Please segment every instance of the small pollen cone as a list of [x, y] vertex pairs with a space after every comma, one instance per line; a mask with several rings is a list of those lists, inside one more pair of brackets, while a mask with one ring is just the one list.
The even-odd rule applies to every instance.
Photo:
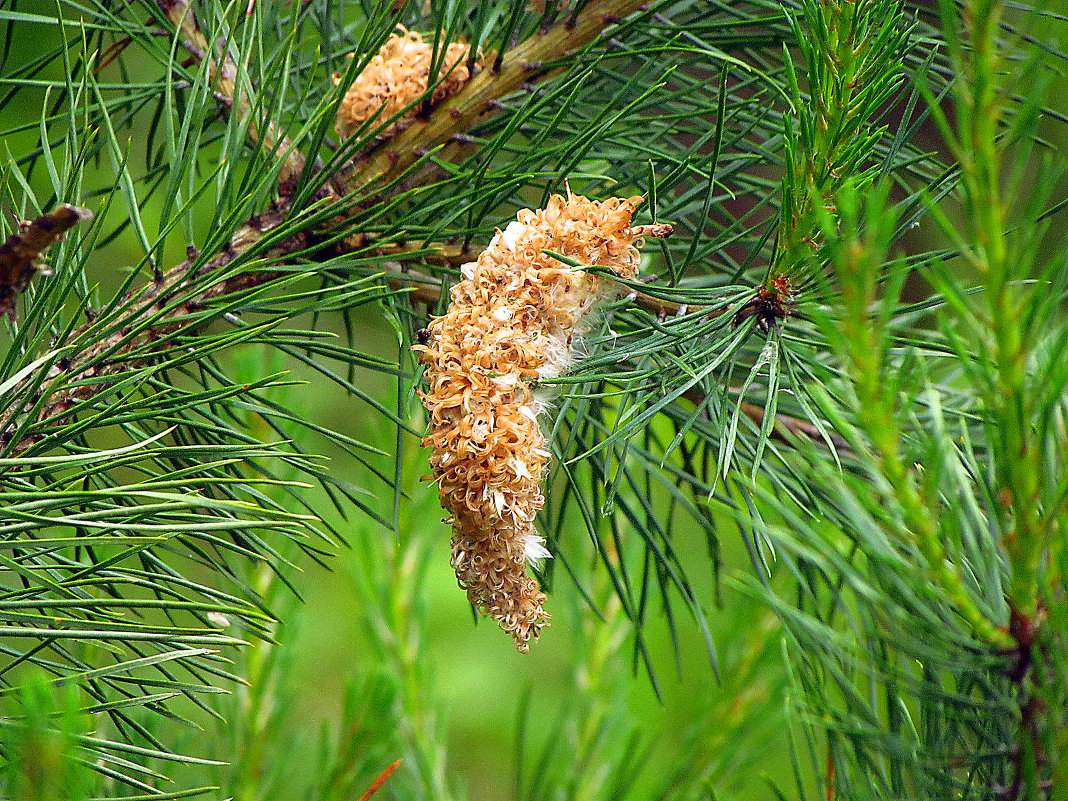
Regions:
[[518, 651], [525, 652], [550, 618], [542, 606], [545, 598], [526, 565], [549, 555], [533, 523], [544, 502], [540, 484], [550, 453], [537, 419], [544, 405], [534, 397], [530, 383], [567, 372], [572, 359], [572, 342], [589, 328], [587, 314], [600, 298], [617, 292], [617, 285], [588, 272], [574, 269], [541, 252], [548, 249], [586, 265], [600, 265], [627, 279], [637, 275], [641, 237], [667, 234], [670, 227], [629, 227], [633, 211], [642, 201], [641, 197], [594, 202], [582, 196], [554, 196], [543, 210], [521, 210], [514, 221], [496, 235], [476, 261], [462, 266], [463, 280], [453, 287], [448, 312], [429, 323], [425, 344], [413, 346], [425, 365], [428, 391], [420, 396], [430, 415], [430, 432], [422, 444], [434, 447], [430, 461], [443, 506], [452, 514], [452, 565], [470, 601], [512, 635]]
[[[335, 129], [339, 137], [346, 138], [381, 110], [380, 120], [384, 122], [414, 103], [427, 91], [434, 52], [433, 42], [424, 40], [422, 34], [399, 27], [399, 32], [392, 34], [347, 90], [338, 110]], [[473, 77], [467, 66], [471, 47], [466, 43], [455, 42], [448, 45], [443, 58], [438, 52], [438, 59], [441, 64], [431, 102], [436, 104], [458, 92]], [[382, 133], [388, 137], [404, 126], [418, 113], [418, 107], [412, 107]], [[341, 73], [334, 73], [335, 84], [341, 81]], [[476, 63], [481, 68], [482, 60], [480, 55]]]

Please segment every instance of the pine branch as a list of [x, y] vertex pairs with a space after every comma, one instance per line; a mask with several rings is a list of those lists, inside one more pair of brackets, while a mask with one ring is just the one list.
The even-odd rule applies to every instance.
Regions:
[[644, 6], [643, 0], [593, 0], [571, 14], [562, 17], [548, 29], [540, 30], [522, 43], [497, 57], [492, 67], [476, 76], [456, 95], [439, 106], [429, 119], [417, 120], [401, 134], [378, 148], [365, 159], [340, 174], [334, 182], [339, 194], [344, 195], [351, 191], [366, 191], [366, 187], [382, 183], [403, 172], [457, 135], [485, 121], [500, 99], [519, 89], [522, 84], [543, 81], [553, 73], [542, 66], [543, 62], [559, 59], [575, 52], [601, 37], [606, 27], [619, 22]]
[[[131, 308], [119, 330], [95, 341], [79, 353], [66, 356], [51, 369], [44, 383], [39, 387], [29, 420], [18, 404], [0, 417], [0, 430], [10, 438], [10, 431], [32, 427], [34, 432], [8, 445], [8, 453], [22, 455], [48, 435], [39, 428], [61, 426], [72, 409], [86, 405], [93, 397], [109, 391], [115, 382], [156, 358], [160, 350], [171, 347], [170, 338], [179, 331], [188, 331], [204, 323], [205, 315], [199, 313], [210, 301], [249, 290], [280, 276], [277, 271], [251, 270], [226, 277], [206, 289], [200, 289], [195, 279], [202, 273], [221, 275], [236, 258], [246, 256], [286, 220], [287, 207], [280, 206], [262, 215], [257, 215], [238, 231], [225, 249], [205, 261], [196, 253], [149, 284], [132, 291], [122, 299], [121, 305]], [[263, 249], [256, 254], [269, 263], [279, 263], [306, 247], [307, 236], [299, 232]], [[92, 320], [68, 335], [69, 342], [81, 339], [93, 326]]]
[[[266, 213], [255, 215], [215, 254], [206, 259], [197, 253], [145, 286], [129, 292], [118, 305], [133, 308], [121, 329], [99, 340], [80, 353], [66, 355], [61, 365], [54, 367], [39, 392], [32, 418], [24, 420], [17, 407], [0, 420], [0, 431], [8, 432], [15, 426], [61, 425], [70, 409], [83, 407], [94, 397], [107, 391], [116, 379], [148, 363], [159, 350], [166, 349], [176, 331], [191, 332], [211, 318], [197, 312], [210, 301], [269, 283], [282, 273], [259, 269], [244, 275], [230, 275], [217, 284], [203, 288], [199, 276], [222, 274], [234, 261], [252, 251], [262, 241], [272, 241], [268, 248], [256, 254], [268, 263], [283, 263], [295, 254], [314, 259], [316, 251], [333, 256], [365, 250], [365, 236], [336, 237], [308, 250], [320, 238], [307, 226], [298, 225], [293, 234], [277, 237], [277, 231], [292, 228], [292, 209], [285, 198]], [[405, 151], [408, 157], [382, 156], [382, 149], [355, 173], [361, 183], [382, 183], [411, 166], [420, 152], [479, 122], [493, 100], [514, 91], [521, 82], [543, 80], [550, 75], [531, 59], [561, 58], [599, 37], [606, 23], [614, 23], [641, 5], [633, 0], [594, 2], [504, 54], [497, 69], [484, 71], [451, 100], [434, 109], [429, 119], [415, 124], [388, 142], [389, 152]], [[272, 122], [261, 140], [247, 92], [238, 90], [238, 69], [228, 55], [209, 59], [209, 78], [222, 102], [248, 124], [249, 140], [285, 157], [279, 176], [280, 187], [291, 187], [305, 160]], [[211, 49], [187, 0], [159, 0], [160, 6], [182, 37], [184, 46], [199, 60], [208, 59]], [[638, 293], [637, 304], [660, 315], [684, 313], [686, 306]], [[352, 199], [343, 203], [333, 196], [330, 211], [317, 216], [335, 225], [353, 211]], [[46, 436], [36, 432], [9, 444], [9, 452], [22, 454]], [[381, 189], [360, 200], [359, 207], [386, 200]], [[70, 333], [67, 340], [76, 340], [90, 329], [91, 322]], [[430, 291], [417, 285], [412, 290], [429, 298]], [[76, 385], [57, 398], [61, 388]], [[390, 246], [379, 251], [390, 255]], [[394, 246], [397, 256], [404, 249]]]
[[[279, 153], [283, 162], [278, 174], [278, 181], [284, 195], [287, 187], [290, 194], [305, 165], [305, 158], [274, 122], [269, 120], [261, 136], [253, 111], [251, 89], [246, 79], [240, 86], [242, 73], [225, 47], [221, 57], [214, 54], [215, 48], [208, 41], [198, 25], [194, 5], [187, 0], [157, 0], [160, 8], [182, 38], [182, 46], [190, 52], [197, 64], [208, 60], [209, 81], [219, 101], [238, 115], [239, 119], [248, 122], [248, 136], [253, 145], [260, 144], [269, 153]], [[253, 9], [250, 2], [249, 13]]]

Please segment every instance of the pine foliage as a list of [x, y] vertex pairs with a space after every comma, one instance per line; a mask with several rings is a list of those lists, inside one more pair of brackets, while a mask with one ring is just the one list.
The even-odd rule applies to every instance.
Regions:
[[[405, 757], [395, 797], [463, 797], [447, 774], [426, 630], [425, 567], [432, 545], [420, 521], [440, 518], [435, 491], [422, 488], [420, 366], [410, 349], [469, 263], [520, 209], [543, 207], [552, 194], [645, 198], [635, 224], [670, 223], [674, 235], [647, 242], [637, 279], [567, 260], [623, 287], [584, 338], [571, 372], [539, 382], [555, 404], [545, 429], [554, 456], [538, 527], [553, 555], [537, 576], [551, 599], [576, 586], [574, 688], [548, 737], [520, 718], [516, 798], [706, 798], [752, 794], [769, 728], [788, 732], [795, 783], [771, 788], [781, 798], [1068, 798], [1068, 490], [1066, 262], [1060, 177], [1065, 119], [1052, 108], [1068, 23], [1061, 14], [990, 0], [909, 4], [896, 0], [591, 0], [566, 3], [154, 0], [10, 2], [0, 5], [0, 209], [0, 309], [8, 313], [0, 366], [0, 680], [6, 793], [25, 798], [287, 798], [284, 686], [294, 643], [285, 626], [307, 569], [351, 549], [373, 671], [352, 683], [303, 796], [356, 799], [396, 756]], [[703, 704], [668, 775], [640, 777], [647, 742], [622, 703], [626, 658], [656, 689], [665, 657], [646, 633], [661, 624], [678, 652], [696, 635], [729, 703]], [[397, 27], [421, 33], [431, 58], [412, 100], [335, 129], [338, 107]], [[327, 421], [312, 410], [321, 386], [345, 393], [347, 408]], [[723, 632], [724, 595], [741, 591], [749, 603]], [[740, 537], [751, 564], [723, 572], [724, 551]], [[468, 43], [461, 80], [450, 43]], [[115, 261], [123, 242], [138, 248], [134, 260]], [[389, 332], [367, 341], [369, 318]]]

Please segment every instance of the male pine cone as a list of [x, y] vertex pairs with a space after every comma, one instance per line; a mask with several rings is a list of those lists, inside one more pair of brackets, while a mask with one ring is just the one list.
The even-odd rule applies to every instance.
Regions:
[[550, 454], [537, 418], [546, 406], [531, 384], [563, 374], [571, 367], [576, 340], [590, 327], [588, 312], [615, 287], [592, 273], [573, 268], [542, 252], [547, 249], [586, 265], [603, 265], [625, 279], [637, 274], [642, 236], [667, 236], [670, 225], [630, 227], [632, 214], [642, 197], [597, 202], [571, 195], [552, 197], [544, 210], [520, 210], [515, 221], [497, 233], [478, 259], [461, 267], [463, 279], [452, 288], [449, 311], [430, 322], [426, 344], [414, 346], [426, 368], [427, 392], [421, 396], [430, 414], [430, 433], [422, 444], [434, 447], [430, 461], [443, 506], [451, 513], [453, 568], [470, 601], [511, 635], [518, 650], [525, 653], [549, 620], [537, 582], [527, 574], [527, 563], [550, 556], [535, 528], [535, 516], [545, 502], [539, 485]]
[[[424, 39], [422, 34], [398, 26], [399, 33], [393, 33], [349, 86], [338, 109], [335, 130], [341, 138], [350, 137], [363, 123], [380, 114], [379, 121], [384, 122], [396, 116], [401, 115], [380, 133], [390, 137], [417, 115], [418, 109], [414, 104], [427, 93], [435, 55], [433, 43]], [[440, 64], [430, 102], [435, 105], [463, 88], [472, 76], [468, 66], [471, 55], [471, 47], [462, 41], [445, 44], [445, 52], [436, 56]], [[482, 66], [482, 55], [477, 53], [474, 63], [476, 70]], [[335, 73], [333, 78], [336, 84], [342, 80], [341, 73]]]

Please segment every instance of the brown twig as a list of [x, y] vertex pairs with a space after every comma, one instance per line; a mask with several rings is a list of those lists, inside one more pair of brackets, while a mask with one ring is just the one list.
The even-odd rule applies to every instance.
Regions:
[[283, 187], [292, 185], [304, 169], [305, 157], [281, 131], [274, 122], [269, 122], [261, 137], [255, 117], [252, 113], [251, 87], [245, 85], [239, 93], [237, 86], [239, 71], [230, 55], [224, 52], [218, 57], [211, 56], [213, 49], [199, 26], [190, 0], [157, 0], [159, 6], [168, 19], [180, 33], [183, 45], [199, 64], [208, 58], [209, 79], [217, 98], [223, 103], [236, 111], [242, 121], [248, 120], [248, 135], [253, 142], [261, 144], [267, 152], [276, 152], [283, 156], [283, 161], [278, 177], [279, 185]]
[[[132, 291], [124, 298], [124, 304], [135, 309], [121, 329], [94, 342], [74, 356], [68, 357], [52, 368], [40, 392], [45, 398], [33, 415], [33, 424], [63, 423], [68, 412], [75, 406], [108, 390], [120, 374], [136, 369], [154, 358], [154, 345], [167, 342], [171, 334], [188, 325], [188, 315], [212, 299], [254, 287], [273, 279], [278, 274], [270, 271], [242, 273], [219, 282], [176, 305], [171, 304], [191, 286], [192, 270], [197, 254], [191, 253], [185, 261], [163, 274], [159, 280]], [[236, 258], [250, 249], [284, 220], [288, 209], [281, 207], [255, 217], [235, 233], [227, 248], [215, 255], [201, 268], [200, 273], [221, 271]], [[307, 235], [302, 232], [280, 242], [262, 254], [267, 261], [279, 262], [307, 246]], [[25, 412], [25, 406], [15, 405], [0, 415], [0, 430], [9, 430], [17, 418]], [[11, 451], [17, 456], [46, 436], [38, 430], [18, 441]], [[68, 339], [74, 342], [89, 330], [92, 321], [75, 330]], [[133, 334], [137, 322], [151, 316], [158, 318], [150, 325]]]
[[[456, 269], [463, 263], [476, 259], [478, 254], [467, 248], [439, 243], [421, 244], [401, 242], [383, 245], [373, 249], [375, 255], [388, 259], [403, 260], [407, 258], [417, 258], [431, 264], [437, 264]], [[424, 304], [432, 308], [436, 306], [442, 294], [442, 284], [437, 278], [406, 269], [404, 278], [394, 277], [388, 280], [393, 289], [406, 288], [413, 302]], [[636, 290], [631, 296], [634, 305], [663, 319], [688, 312], [702, 310], [702, 306], [684, 304], [652, 296]], [[717, 308], [708, 310], [708, 316], [713, 317], [725, 313], [724, 309]], [[338, 250], [339, 254], [344, 253], [346, 249], [343, 244]], [[366, 244], [357, 249], [366, 250]]]
[[[783, 414], [777, 413], [771, 430], [771, 437], [787, 444], [792, 444], [793, 439], [808, 439], [819, 445], [827, 446], [827, 441], [817, 426], [808, 421]], [[758, 427], [762, 425], [766, 415], [766, 408], [743, 400], [740, 404], [741, 411], [755, 423]], [[835, 450], [840, 454], [852, 454], [852, 450], [844, 438], [833, 432], [829, 432], [828, 437]]]
[[[788, 415], [777, 413], [770, 433], [770, 437], [791, 446], [798, 439], [807, 439], [819, 445], [827, 446], [827, 441], [817, 426], [808, 421]], [[759, 405], [745, 401], [739, 401], [739, 410], [758, 427], [762, 426], [766, 416], [766, 409]], [[839, 435], [832, 432], [828, 436], [835, 451], [845, 456], [853, 453], [847, 441]], [[681, 395], [696, 406], [704, 403], [706, 397], [704, 392], [695, 386]]]
[[[442, 283], [435, 278], [414, 271], [406, 271], [405, 278], [393, 277], [387, 280], [394, 289], [406, 289], [413, 303], [422, 303], [432, 308], [436, 306], [442, 295]], [[655, 297], [637, 291], [632, 297], [632, 301], [635, 306], [663, 318], [702, 309], [700, 306], [689, 306]], [[718, 316], [723, 313], [723, 309], [713, 309], [708, 312], [709, 317]], [[448, 262], [457, 266], [460, 262]]]
[[368, 801], [389, 777], [403, 762], [398, 759], [382, 771], [382, 772], [360, 798], [359, 801]]

